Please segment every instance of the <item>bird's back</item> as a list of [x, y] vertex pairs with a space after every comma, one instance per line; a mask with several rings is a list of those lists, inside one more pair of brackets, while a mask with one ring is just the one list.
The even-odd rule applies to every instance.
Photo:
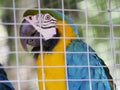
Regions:
[[67, 49], [67, 53], [66, 57], [68, 68], [67, 67], [68, 75], [68, 79], [71, 81], [68, 81], [69, 87], [70, 90], [90, 90], [90, 86], [92, 89], [93, 90], [113, 90], [113, 83], [111, 80], [111, 82], [107, 79], [111, 79], [112, 80], [112, 78], [110, 74], [109, 70], [105, 64], [102, 59], [101, 59], [96, 55], [94, 50], [90, 47], [88, 46], [87, 48], [87, 44], [81, 40], [73, 40], [70, 45], [69, 45]]

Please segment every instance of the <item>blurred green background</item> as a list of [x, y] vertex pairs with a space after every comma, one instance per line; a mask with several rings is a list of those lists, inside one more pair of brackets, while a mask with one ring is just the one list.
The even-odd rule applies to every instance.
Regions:
[[[37, 90], [37, 81], [36, 72], [34, 66], [35, 66], [33, 58], [32, 59], [33, 55], [30, 53], [26, 53], [22, 48], [19, 39], [19, 30], [22, 19], [22, 16], [25, 10], [36, 7], [40, 7], [42, 9], [53, 9], [64, 10], [65, 14], [72, 18], [79, 29], [79, 35], [81, 39], [82, 39], [92, 47], [96, 52], [105, 62], [109, 68], [118, 89], [119, 90], [120, 90], [120, 77], [119, 79], [120, 73], [120, 22], [120, 1], [118, 0], [39, 0], [41, 1], [35, 0], [0, 0], [0, 62], [5, 65], [7, 73], [8, 73], [9, 80], [11, 80], [16, 90]], [[18, 83], [20, 79], [21, 83]], [[26, 80], [30, 80], [31, 81], [26, 81]]]

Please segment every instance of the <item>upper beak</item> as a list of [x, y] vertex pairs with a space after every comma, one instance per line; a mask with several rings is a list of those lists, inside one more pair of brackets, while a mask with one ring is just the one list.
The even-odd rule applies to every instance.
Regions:
[[[38, 33], [36, 29], [35, 31], [35, 29], [28, 21], [24, 19], [22, 22], [22, 25], [20, 27], [20, 39], [22, 46], [24, 49], [25, 50], [27, 51], [28, 49], [27, 48], [27, 44], [32, 46], [36, 47], [40, 45], [40, 41], [39, 36], [40, 36], [39, 31]], [[39, 38], [34, 38], [34, 37], [38, 37]], [[32, 38], [31, 39], [31, 37], [32, 37]]]

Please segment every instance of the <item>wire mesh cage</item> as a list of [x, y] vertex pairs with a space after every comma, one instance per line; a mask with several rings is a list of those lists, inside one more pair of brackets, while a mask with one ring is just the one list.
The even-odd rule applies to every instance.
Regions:
[[[0, 43], [1, 41], [0, 48], [0, 63], [4, 65], [3, 67], [7, 73], [9, 81], [13, 84], [15, 90], [38, 90], [38, 80], [36, 70], [36, 68], [38, 68], [35, 63], [33, 56], [34, 53], [47, 53], [43, 51], [37, 52], [33, 52], [32, 53], [30, 45], [28, 51], [24, 51], [22, 47], [20, 42], [20, 38], [22, 38], [19, 34], [20, 30], [20, 26], [22, 22], [24, 12], [29, 9], [37, 10], [41, 11], [42, 10], [57, 10], [70, 17], [74, 22], [74, 23], [78, 28], [79, 35], [78, 39], [81, 39], [93, 48], [96, 52], [99, 57], [103, 59], [109, 69], [111, 74], [113, 78], [113, 80], [116, 85], [117, 90], [120, 90], [120, 77], [119, 79], [120, 71], [120, 35], [119, 31], [120, 25], [120, 12], [119, 14], [120, 6], [120, 1], [118, 0], [31, 0], [27, 1], [23, 0], [0, 0]], [[60, 54], [62, 53], [66, 54], [66, 51], [62, 52], [56, 52]], [[57, 53], [55, 52], [51, 52], [52, 54]], [[90, 90], [95, 90], [91, 88], [90, 88]], [[65, 35], [63, 38], [66, 39]], [[69, 88], [65, 89], [69, 90]], [[44, 78], [43, 81], [41, 82], [44, 82]], [[64, 21], [64, 16], [63, 19]], [[64, 27], [64, 22], [63, 25]], [[44, 70], [44, 65], [43, 68]]]

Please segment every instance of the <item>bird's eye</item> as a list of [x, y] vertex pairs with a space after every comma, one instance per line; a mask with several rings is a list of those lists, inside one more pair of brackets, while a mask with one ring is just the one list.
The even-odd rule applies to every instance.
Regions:
[[50, 15], [46, 15], [45, 20], [50, 20], [51, 18], [51, 16]]

